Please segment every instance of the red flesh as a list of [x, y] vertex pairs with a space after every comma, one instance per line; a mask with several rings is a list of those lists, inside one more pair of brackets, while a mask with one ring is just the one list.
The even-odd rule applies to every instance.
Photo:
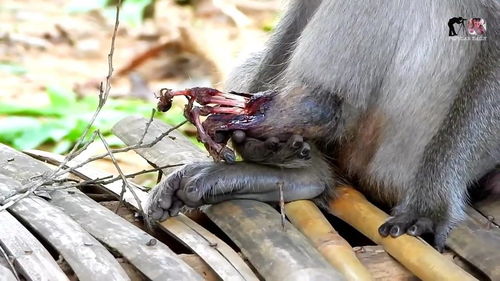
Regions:
[[[174, 91], [167, 89], [161, 89], [158, 105], [159, 111], [166, 111], [170, 108], [173, 96], [184, 96], [188, 99], [188, 103], [185, 108], [185, 115], [188, 120], [197, 127], [198, 134], [198, 138], [205, 146], [213, 158], [217, 161], [223, 159], [227, 162], [234, 162], [234, 152], [226, 147], [226, 143], [218, 143], [214, 141], [216, 132], [230, 132], [236, 130], [247, 130], [253, 128], [264, 120], [269, 101], [273, 98], [275, 92], [264, 92], [253, 94], [229, 92], [231, 93], [224, 93], [212, 88], [193, 88], [179, 91]], [[204, 122], [201, 122], [200, 116], [208, 116]], [[194, 106], [195, 101], [202, 106]]]

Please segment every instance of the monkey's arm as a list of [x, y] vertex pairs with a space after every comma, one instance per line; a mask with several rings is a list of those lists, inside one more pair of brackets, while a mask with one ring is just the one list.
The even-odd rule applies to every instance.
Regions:
[[227, 82], [225, 88], [232, 91], [245, 92], [258, 92], [270, 89], [269, 85], [273, 85], [272, 81], [275, 81], [287, 66], [288, 60], [296, 45], [295, 43], [301, 34], [306, 25], [317, 9], [323, 0], [310, 0], [306, 1], [300, 0], [291, 0], [287, 9], [267, 43], [265, 49], [252, 55], [231, 73]]
[[291, 169], [260, 165], [243, 162], [238, 162], [232, 165], [210, 162], [189, 164], [173, 173], [153, 189], [147, 201], [145, 209], [150, 220], [163, 220], [171, 216], [177, 215], [180, 209], [185, 206], [192, 207], [198, 207], [205, 204], [211, 204], [232, 199], [252, 199], [269, 202], [276, 202], [280, 200], [280, 185], [282, 185], [284, 201], [289, 201], [314, 198], [333, 186], [333, 178], [328, 164], [315, 153], [311, 156], [315, 159], [309, 167]]

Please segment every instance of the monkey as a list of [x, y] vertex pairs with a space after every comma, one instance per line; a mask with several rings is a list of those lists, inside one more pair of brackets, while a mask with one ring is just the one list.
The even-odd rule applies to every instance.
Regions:
[[452, 40], [448, 37], [446, 21], [454, 15], [484, 17], [491, 26], [499, 26], [499, 3], [494, 0], [473, 1], [459, 0], [431, 1], [390, 0], [384, 1], [290, 0], [280, 21], [263, 49], [256, 52], [233, 71], [226, 85], [228, 90], [252, 93], [269, 90], [277, 93], [269, 103], [264, 120], [253, 128], [230, 132], [235, 147], [244, 160], [231, 165], [212, 162], [189, 164], [172, 173], [151, 192], [145, 207], [149, 220], [162, 220], [175, 215], [184, 207], [193, 208], [232, 199], [252, 199], [270, 202], [280, 201], [277, 183], [282, 181], [284, 200], [312, 199], [325, 207], [325, 200], [335, 197], [335, 186], [343, 182], [355, 182], [357, 187], [369, 197], [392, 206], [391, 217], [378, 228], [380, 235], [397, 237], [405, 233], [414, 236], [432, 232], [436, 248], [443, 249], [449, 230], [464, 218], [464, 209], [468, 201], [467, 186], [495, 168], [500, 158], [500, 48], [499, 29], [489, 28], [486, 41]]

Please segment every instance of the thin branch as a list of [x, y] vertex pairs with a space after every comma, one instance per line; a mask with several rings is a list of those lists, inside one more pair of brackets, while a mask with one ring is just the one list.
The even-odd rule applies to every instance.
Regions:
[[283, 181], [280, 181], [279, 183], [278, 181], [280, 199], [279, 204], [280, 209], [281, 221], [282, 230], [285, 231], [285, 222], [286, 218], [285, 217], [284, 202], [283, 185], [284, 185]]
[[[31, 179], [39, 178], [37, 182], [32, 182], [19, 191], [15, 194], [5, 199], [1, 202], [0, 211], [5, 210], [20, 200], [30, 195], [30, 194], [41, 186], [52, 182], [53, 180], [84, 166], [89, 163], [101, 159], [103, 159], [109, 155], [107, 152], [90, 158], [74, 166], [68, 166], [66, 161], [61, 162], [58, 166], [58, 169], [55, 170], [48, 175], [39, 175]], [[111, 149], [111, 153], [119, 153], [137, 149], [152, 147], [173, 131], [185, 124], [187, 120], [184, 121], [166, 131], [154, 139], [152, 142], [144, 144], [137, 143], [137, 144], [117, 149]], [[96, 130], [89, 141], [82, 148], [86, 148], [95, 140], [96, 134]], [[164, 166], [163, 168], [173, 167], [184, 164], [173, 164]], [[147, 129], [149, 129], [150, 122], [148, 121], [144, 135], [147, 133]], [[77, 184], [78, 185], [69, 185], [62, 187], [65, 188], [77, 186], [82, 186]], [[113, 182], [121, 178], [118, 178], [112, 181], [101, 183], [105, 184]], [[95, 182], [88, 180], [86, 184], [91, 184]], [[84, 150], [81, 149], [76, 152], [79, 154]], [[160, 168], [156, 168], [150, 171], [154, 171]], [[101, 179], [107, 179], [107, 177]]]
[[[163, 139], [164, 137], [169, 135], [173, 131], [177, 129], [183, 125], [188, 121], [184, 119], [184, 121], [173, 127], [168, 130], [157, 137], [151, 142], [146, 144], [137, 143], [137, 144], [116, 149], [111, 149], [110, 151], [115, 154], [116, 153], [129, 152], [127, 151], [144, 148], [149, 148], [153, 146]], [[101, 159], [105, 158], [109, 153], [105, 153], [91, 157], [84, 161], [70, 168], [60, 171], [56, 176], [60, 176], [79, 168], [91, 162]], [[146, 129], [150, 128], [146, 123]]]
[[5, 210], [22, 199], [28, 196], [47, 181], [58, 177], [59, 172], [68, 162], [79, 154], [82, 150], [77, 151], [87, 136], [96, 120], [108, 97], [111, 87], [111, 78], [113, 71], [113, 57], [116, 37], [119, 23], [119, 19], [121, 0], [119, 0], [116, 7], [116, 11], [114, 28], [111, 40], [111, 44], [108, 56], [108, 73], [106, 77], [104, 90], [100, 86], [99, 97], [99, 104], [81, 136], [71, 150], [62, 163], [53, 171], [48, 175], [35, 182], [30, 183], [22, 190], [27, 190], [20, 194], [17, 194], [3, 201], [0, 207], [0, 212]]
[[5, 258], [5, 259], [7, 262], [17, 281], [21, 281], [21, 280], [13, 263], [10, 257], [0, 245], [0, 252]]
[[[61, 186], [54, 189], [64, 189], [74, 187], [79, 187], [92, 184], [106, 185], [122, 179], [120, 175], [115, 176], [109, 175], [104, 177], [87, 180], [79, 181], [78, 183], [67, 185]], [[176, 164], [164, 165], [162, 166], [149, 169], [145, 169], [141, 171], [132, 173], [130, 174], [125, 174], [126, 179], [127, 178], [135, 178], [136, 176], [144, 174], [153, 172], [160, 171], [163, 169], [181, 166], [186, 164], [180, 163], [181, 164]]]
[[130, 185], [128, 181], [117, 162], [114, 156], [114, 155], [105, 139], [99, 131], [97, 131], [97, 134], [103, 144], [109, 155], [115, 167], [121, 178], [123, 183], [122, 187], [122, 191], [120, 195], [120, 202], [124, 201], [123, 200], [123, 196], [125, 192], [125, 188], [129, 188], [128, 189], [131, 193], [136, 201], [137, 202], [140, 214], [144, 217], [144, 212], [142, 208], [141, 202], [139, 198], [132, 187]]
[[105, 104], [109, 95], [111, 88], [111, 79], [114, 68], [113, 67], [113, 58], [115, 46], [116, 37], [119, 24], [119, 18], [120, 12], [121, 0], [119, 0], [116, 6], [116, 10], [114, 27], [113, 32], [111, 39], [110, 49], [108, 55], [108, 72], [105, 81], [105, 87], [103, 91], [102, 85], [102, 81], [99, 93], [99, 99], [98, 106], [91, 119], [84, 131], [84, 132], [80, 137], [77, 142], [73, 147], [69, 154], [66, 157], [64, 162], [59, 165], [59, 169], [76, 156], [75, 153], [77, 149], [83, 142], [91, 128]]
[[153, 108], [151, 114], [150, 118], [146, 124], [145, 129], [141, 137], [137, 143], [138, 145], [142, 145], [145, 137], [148, 131], [150, 126], [153, 121], [154, 116], [156, 112], [156, 109]]

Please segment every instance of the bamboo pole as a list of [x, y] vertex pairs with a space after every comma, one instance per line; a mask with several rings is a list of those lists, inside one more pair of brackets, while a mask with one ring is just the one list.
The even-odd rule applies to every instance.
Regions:
[[381, 237], [378, 232], [379, 226], [385, 222], [389, 216], [366, 200], [362, 194], [350, 187], [346, 186], [338, 187], [338, 197], [328, 203], [332, 213], [351, 225], [373, 241], [378, 244], [382, 245], [387, 252], [418, 277], [423, 280], [438, 280], [442, 281], [471, 280], [478, 280], [449, 260], [445, 258], [432, 247], [418, 238], [407, 235], [403, 235], [397, 238], [387, 237]]
[[366, 268], [357, 258], [352, 248], [335, 230], [327, 220], [316, 205], [312, 202], [308, 200], [298, 200], [285, 204], [285, 211], [287, 216], [294, 226], [304, 234], [312, 242], [315, 247], [327, 260], [334, 267], [346, 277], [349, 281], [363, 281], [374, 280]]

